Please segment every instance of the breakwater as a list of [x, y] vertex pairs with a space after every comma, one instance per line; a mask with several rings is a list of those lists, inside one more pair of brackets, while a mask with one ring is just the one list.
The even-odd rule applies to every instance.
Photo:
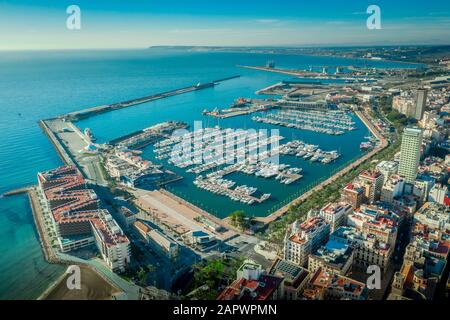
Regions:
[[88, 118], [88, 117], [115, 110], [121, 109], [141, 104], [160, 99], [195, 91], [213, 87], [221, 82], [228, 80], [234, 79], [240, 77], [239, 75], [232, 76], [216, 80], [210, 82], [200, 83], [193, 85], [146, 96], [111, 104], [107, 105], [103, 105], [85, 109], [73, 112], [63, 115], [59, 116], [59, 118], [64, 118], [72, 121], [76, 121]]

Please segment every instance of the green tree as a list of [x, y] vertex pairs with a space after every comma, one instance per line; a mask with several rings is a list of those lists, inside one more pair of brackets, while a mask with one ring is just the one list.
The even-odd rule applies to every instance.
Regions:
[[140, 285], [142, 286], [146, 286], [147, 275], [147, 271], [142, 267], [141, 266], [137, 273], [138, 280]]
[[248, 223], [245, 212], [242, 210], [237, 210], [230, 214], [231, 222], [232, 225], [240, 228], [244, 230], [245, 229], [248, 227]]
[[236, 277], [236, 271], [243, 262], [243, 259], [238, 258], [224, 259], [216, 258], [206, 261], [208, 262], [202, 262], [193, 266], [194, 272], [194, 277], [188, 287], [188, 292], [195, 292], [191, 296], [197, 299], [203, 299], [212, 300], [216, 299], [220, 291], [228, 285], [230, 281]]

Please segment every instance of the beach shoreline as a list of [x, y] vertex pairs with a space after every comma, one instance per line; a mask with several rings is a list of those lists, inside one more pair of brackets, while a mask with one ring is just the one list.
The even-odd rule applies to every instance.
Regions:
[[[84, 273], [87, 273], [83, 286], [83, 293], [74, 294], [63, 288], [63, 281], [70, 275], [66, 271], [56, 279], [50, 283], [37, 299], [38, 300], [43, 300], [56, 295], [62, 299], [66, 297], [69, 299], [84, 299], [84, 297], [88, 297], [104, 299], [101, 293], [107, 288], [110, 292], [117, 293], [122, 291], [113, 283], [93, 267], [88, 264], [88, 260], [86, 263], [81, 263], [74, 261], [68, 261], [59, 257], [57, 253], [53, 249], [47, 233], [44, 228], [45, 226], [43, 212], [39, 204], [36, 186], [33, 187], [29, 187], [26, 191], [28, 195], [33, 218], [39, 237], [39, 242], [46, 261], [51, 264], [60, 264], [58, 265], [69, 267], [69, 264], [79, 266], [82, 271], [82, 278]], [[103, 283], [105, 286], [99, 286], [98, 283]], [[54, 293], [58, 291], [60, 293]]]
[[114, 299], [114, 296], [121, 293], [121, 290], [115, 286], [93, 268], [85, 264], [79, 264], [81, 277], [80, 281], [81, 287], [80, 289], [69, 289], [66, 283], [70, 275], [67, 270], [45, 290], [37, 300], [110, 300]]

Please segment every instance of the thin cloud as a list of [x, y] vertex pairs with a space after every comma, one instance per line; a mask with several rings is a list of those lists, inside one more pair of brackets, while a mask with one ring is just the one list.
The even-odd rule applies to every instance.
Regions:
[[367, 15], [367, 12], [363, 11], [356, 11], [358, 12], [353, 12], [352, 15]]
[[263, 24], [271, 24], [280, 22], [280, 20], [276, 19], [256, 19], [255, 22]]
[[170, 33], [208, 33], [227, 32], [232, 31], [232, 29], [226, 28], [192, 28], [190, 29], [174, 29], [167, 31]]

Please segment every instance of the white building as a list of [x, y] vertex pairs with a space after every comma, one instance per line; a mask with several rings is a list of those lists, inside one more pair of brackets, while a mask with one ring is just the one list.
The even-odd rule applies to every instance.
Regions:
[[291, 231], [286, 234], [284, 246], [284, 259], [295, 263], [300, 266], [305, 266], [308, 260], [308, 256], [313, 252], [314, 252], [323, 244], [327, 241], [330, 231], [330, 226], [322, 217], [313, 217], [300, 224], [297, 220], [292, 226]]
[[398, 171], [399, 175], [405, 178], [406, 182], [413, 183], [416, 179], [417, 174], [420, 160], [420, 151], [422, 143], [422, 130], [417, 128], [405, 128], [402, 137], [401, 151], [400, 160], [399, 170]]
[[388, 180], [390, 176], [398, 173], [398, 163], [395, 161], [381, 161], [381, 162], [377, 164], [376, 168], [382, 175], [383, 173], [384, 180], [384, 184]]
[[445, 198], [447, 194], [448, 190], [447, 186], [445, 186], [441, 184], [435, 184], [432, 188], [428, 196], [428, 201], [433, 202], [435, 202], [442, 205], [444, 204]]
[[393, 175], [389, 176], [386, 182], [385, 182], [381, 191], [381, 195], [380, 199], [382, 202], [389, 203], [389, 204], [393, 203], [394, 198], [399, 197], [403, 195], [404, 191], [405, 182], [404, 179], [397, 175]]
[[104, 260], [110, 269], [114, 271], [121, 271], [125, 270], [130, 262], [130, 245], [129, 241], [117, 223], [108, 211], [103, 209], [98, 211], [99, 219], [91, 221], [93, 233], [96, 240], [97, 247], [99, 250]]
[[325, 219], [330, 225], [330, 232], [334, 232], [337, 228], [345, 224], [347, 219], [348, 214], [352, 213], [353, 209], [351, 205], [345, 202], [340, 202], [338, 203], [329, 203], [322, 208], [319, 212], [319, 216]]
[[370, 233], [366, 233], [351, 227], [341, 227], [330, 236], [330, 240], [339, 243], [349, 244], [354, 250], [353, 261], [353, 265], [364, 270], [371, 265], [376, 265], [380, 267], [382, 271], [386, 271], [390, 262], [390, 259], [394, 250], [394, 247], [385, 242], [381, 241], [376, 237]]
[[179, 245], [174, 241], [164, 234], [158, 230], [152, 228], [148, 225], [138, 220], [133, 224], [136, 229], [148, 243], [161, 252], [170, 258], [174, 258], [178, 254], [179, 250]]
[[[431, 202], [428, 202], [423, 205], [421, 209], [416, 212], [414, 216], [414, 221], [420, 223], [429, 227], [430, 228], [435, 230], [435, 240], [439, 240], [441, 236], [444, 236], [449, 229], [450, 231], [450, 207]], [[438, 236], [439, 232], [441, 234]]]
[[434, 184], [434, 181], [417, 179], [414, 183], [413, 188], [412, 194], [418, 198], [421, 203], [426, 202], [428, 198], [429, 193], [431, 189]]

